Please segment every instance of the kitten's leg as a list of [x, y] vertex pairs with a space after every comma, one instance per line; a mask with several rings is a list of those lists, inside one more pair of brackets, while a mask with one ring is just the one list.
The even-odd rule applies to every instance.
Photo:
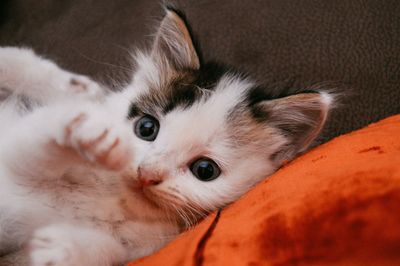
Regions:
[[12, 94], [23, 96], [43, 104], [50, 101], [70, 95], [80, 95], [91, 98], [101, 98], [103, 91], [99, 85], [86, 76], [76, 74], [62, 69], [53, 62], [37, 55], [31, 50], [26, 48], [8, 47], [0, 47], [0, 87], [2, 91], [11, 91]]
[[[94, 104], [80, 102], [67, 104], [43, 107], [24, 117], [11, 129], [5, 133], [0, 141], [0, 161], [14, 175], [32, 178], [50, 178], [59, 177], [76, 164], [88, 162], [99, 164], [110, 170], [119, 170], [127, 166], [132, 156], [131, 134], [130, 124], [119, 115], [113, 115], [113, 109], [108, 111], [106, 107]], [[78, 110], [75, 105], [79, 106]]]
[[109, 233], [96, 229], [79, 226], [79, 227], [66, 224], [55, 224], [40, 229], [35, 232], [29, 246], [30, 250], [31, 266], [45, 266], [49, 265], [56, 266], [95, 265], [102, 266], [107, 266], [125, 263], [127, 259], [127, 252], [125, 247]]

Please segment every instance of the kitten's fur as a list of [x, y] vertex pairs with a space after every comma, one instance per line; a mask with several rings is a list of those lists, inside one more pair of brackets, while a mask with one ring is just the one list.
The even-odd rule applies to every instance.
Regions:
[[[150, 254], [164, 245], [184, 229], [209, 212], [218, 209], [235, 200], [282, 164], [307, 148], [322, 128], [333, 100], [328, 93], [312, 92], [289, 95], [270, 95], [267, 89], [258, 86], [248, 78], [214, 64], [201, 64], [185, 24], [175, 12], [168, 10], [155, 38], [152, 50], [148, 53], [136, 53], [137, 70], [130, 84], [121, 92], [102, 97], [99, 86], [89, 79], [60, 69], [54, 64], [33, 54], [30, 50], [14, 48], [0, 48], [0, 98], [4, 99], [0, 106], [0, 222], [0, 256], [28, 245], [32, 265], [113, 265]], [[221, 169], [221, 175], [213, 181], [205, 182], [195, 178], [189, 168], [191, 163], [199, 157], [208, 157], [215, 161]], [[145, 113], [158, 119], [161, 128], [155, 141], [143, 141], [133, 133], [133, 125]]]

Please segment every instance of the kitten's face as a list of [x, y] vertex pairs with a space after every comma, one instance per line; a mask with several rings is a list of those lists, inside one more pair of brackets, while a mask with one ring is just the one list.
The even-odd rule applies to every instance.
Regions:
[[134, 167], [138, 173], [134, 180], [149, 199], [160, 206], [173, 211], [182, 212], [190, 219], [223, 206], [239, 197], [263, 178], [273, 172], [285, 160], [289, 159], [306, 148], [318, 133], [324, 123], [330, 102], [329, 95], [318, 93], [305, 93], [274, 99], [266, 91], [247, 79], [213, 64], [200, 65], [198, 57], [185, 24], [176, 13], [168, 11], [161, 25], [150, 55], [138, 54], [138, 68], [131, 85], [124, 94], [131, 99], [128, 117], [132, 124], [132, 131], [135, 137], [135, 157]]
[[[214, 210], [236, 199], [262, 178], [274, 170], [278, 164], [271, 161], [271, 153], [279, 147], [279, 143], [284, 142], [274, 130], [254, 121], [246, 108], [246, 90], [251, 89], [251, 83], [227, 76], [218, 81], [212, 91], [205, 91], [203, 95], [199, 93], [198, 97], [190, 106], [178, 105], [169, 111], [161, 107], [173, 104], [171, 98], [159, 91], [157, 95], [157, 102], [153, 102], [154, 92], [145, 91], [140, 94], [132, 107], [136, 114], [132, 119], [133, 128], [137, 139], [135, 148], [136, 152], [136, 159], [135, 164], [138, 170], [139, 178], [149, 182], [145, 187], [145, 191], [148, 195], [164, 205], [175, 204], [177, 208], [189, 206], [197, 209]], [[188, 90], [203, 90], [189, 86]], [[148, 131], [152, 126], [157, 129]]]

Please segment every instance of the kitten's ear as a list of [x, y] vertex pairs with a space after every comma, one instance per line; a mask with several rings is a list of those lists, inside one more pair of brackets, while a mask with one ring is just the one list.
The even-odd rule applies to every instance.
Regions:
[[276, 160], [287, 160], [291, 159], [298, 153], [306, 150], [311, 143], [318, 135], [325, 123], [328, 113], [332, 106], [333, 100], [333, 96], [324, 92], [302, 93], [277, 99], [263, 101], [258, 103], [253, 106], [255, 111], [256, 117], [265, 121], [268, 125], [278, 129], [284, 136], [287, 142], [274, 156]]
[[196, 70], [200, 68], [200, 62], [187, 26], [182, 18], [174, 11], [167, 9], [166, 11], [166, 15], [162, 21], [157, 33], [151, 54], [154, 59], [162, 60], [165, 59], [170, 67], [172, 67], [176, 70], [181, 70], [192, 69]]

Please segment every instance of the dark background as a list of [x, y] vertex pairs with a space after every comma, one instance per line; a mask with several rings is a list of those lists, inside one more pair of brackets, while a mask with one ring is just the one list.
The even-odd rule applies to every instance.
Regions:
[[[207, 60], [217, 60], [234, 66], [251, 74], [260, 82], [268, 84], [291, 79], [297, 87], [330, 82], [347, 91], [341, 101], [341, 105], [332, 114], [323, 136], [325, 140], [363, 126], [380, 119], [400, 112], [400, 0], [331, 0], [327, 1], [315, 0], [221, 0], [215, 1], [183, 0], [179, 1], [168, 1], [184, 12], [201, 47], [203, 57]], [[54, 60], [66, 69], [92, 76], [96, 80], [111, 86], [128, 80], [132, 68], [129, 51], [138, 46], [143, 48], [150, 43], [163, 11], [161, 1], [137, 0], [39, 0], [1, 0], [0, 5], [0, 45], [27, 46], [33, 47], [38, 53]]]

